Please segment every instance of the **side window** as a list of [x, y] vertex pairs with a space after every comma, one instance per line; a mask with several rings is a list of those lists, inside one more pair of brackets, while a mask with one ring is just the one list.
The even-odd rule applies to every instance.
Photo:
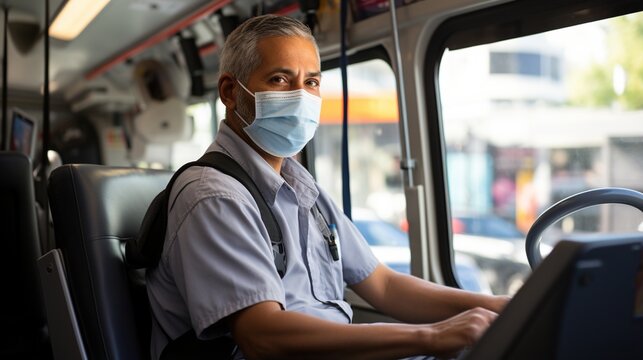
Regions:
[[[383, 60], [375, 59], [349, 65], [348, 70], [349, 102], [348, 127], [350, 190], [353, 220], [368, 242], [381, 262], [398, 271], [410, 273], [410, 257], [405, 218], [405, 201], [399, 164], [401, 151], [395, 78], [391, 67]], [[321, 88], [322, 102], [321, 123], [314, 139], [315, 169], [317, 180], [324, 189], [329, 192], [337, 204], [342, 205], [341, 143], [342, 133], [342, 88], [340, 69], [323, 71]]]
[[[445, 50], [439, 70], [439, 83], [447, 178], [453, 249], [457, 253], [472, 256], [486, 276], [494, 293], [516, 293], [530, 272], [524, 249], [524, 236], [539, 214], [559, 200], [586, 189], [610, 186], [643, 190], [643, 64], [638, 60], [643, 46], [643, 14], [630, 15], [584, 24], [524, 37], [454, 50]], [[638, 210], [622, 205], [605, 205], [585, 209], [563, 219], [544, 233], [541, 252], [546, 253], [562, 238], [574, 234], [589, 232], [633, 232], [643, 230], [643, 217]]]

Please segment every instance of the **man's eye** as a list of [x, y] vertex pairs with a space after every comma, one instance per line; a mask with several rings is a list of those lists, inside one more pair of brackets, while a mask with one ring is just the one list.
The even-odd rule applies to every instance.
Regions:
[[307, 83], [308, 86], [313, 87], [315, 88], [320, 86], [320, 81], [316, 79], [310, 79], [312, 80], [308, 80]]
[[276, 76], [271, 79], [271, 80], [273, 83], [280, 84], [286, 83], [288, 81], [282, 76]]

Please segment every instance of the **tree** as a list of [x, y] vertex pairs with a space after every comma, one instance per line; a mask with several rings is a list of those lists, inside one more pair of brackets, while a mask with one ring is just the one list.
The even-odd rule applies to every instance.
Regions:
[[[643, 48], [643, 14], [638, 13], [611, 19], [606, 24], [608, 57], [604, 63], [595, 63], [571, 75], [572, 87], [572, 93], [570, 101], [573, 105], [597, 107], [604, 107], [617, 104], [626, 109], [643, 109], [643, 57], [637, 55], [639, 49]], [[620, 71], [624, 74], [624, 87], [617, 94], [614, 81]]]

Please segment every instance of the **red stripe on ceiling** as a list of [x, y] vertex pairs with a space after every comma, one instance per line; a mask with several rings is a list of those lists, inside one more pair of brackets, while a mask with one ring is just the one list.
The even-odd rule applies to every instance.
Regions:
[[86, 74], [85, 78], [89, 80], [93, 79], [100, 75], [114, 66], [124, 61], [129, 58], [134, 56], [156, 44], [167, 39], [175, 34], [179, 31], [209, 15], [213, 12], [229, 4], [233, 0], [218, 0], [210, 3], [204, 6], [182, 19], [164, 29], [159, 31], [152, 36], [144, 40], [104, 63], [95, 68]]
[[300, 9], [300, 6], [298, 2], [294, 3], [278, 10], [274, 12], [274, 14], [279, 15], [287, 15]]
[[218, 49], [218, 46], [214, 43], [207, 43], [199, 48], [199, 54], [203, 57], [213, 53]]

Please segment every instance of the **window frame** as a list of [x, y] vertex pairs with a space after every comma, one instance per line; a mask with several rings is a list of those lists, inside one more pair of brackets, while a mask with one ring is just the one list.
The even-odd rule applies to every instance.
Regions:
[[446, 142], [444, 134], [439, 85], [439, 73], [441, 60], [446, 49], [454, 50], [506, 40], [627, 14], [643, 10], [643, 2], [631, 0], [620, 0], [607, 3], [600, 0], [583, 1], [579, 0], [544, 1], [540, 0], [520, 0], [449, 18], [440, 24], [432, 36], [426, 49], [424, 70], [425, 103], [428, 121], [427, 125], [435, 207], [435, 218], [444, 220], [437, 223], [438, 247], [441, 269], [444, 281], [447, 285], [460, 287], [456, 278], [453, 245], [446, 162]]
[[[358, 51], [348, 56], [347, 60], [347, 64], [350, 65], [372, 60], [380, 59], [387, 63], [392, 69], [390, 58], [384, 47], [380, 45], [374, 47]], [[316, 180], [315, 161], [315, 157], [314, 144], [317, 138], [313, 138], [303, 149], [301, 155], [301, 163], [309, 172]], [[322, 74], [325, 70], [330, 70], [340, 68], [340, 57], [333, 57], [333, 58], [322, 60], [321, 65]], [[322, 87], [323, 85], [323, 78], [322, 80]]]

